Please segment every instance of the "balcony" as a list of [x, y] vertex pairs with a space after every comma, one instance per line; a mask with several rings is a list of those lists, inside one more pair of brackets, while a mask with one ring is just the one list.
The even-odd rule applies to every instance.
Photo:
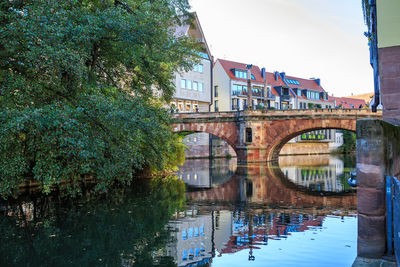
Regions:
[[291, 96], [289, 95], [282, 95], [281, 97], [281, 101], [290, 101], [291, 100]]
[[272, 101], [276, 100], [276, 96], [269, 92], [267, 94], [267, 100], [274, 100]]

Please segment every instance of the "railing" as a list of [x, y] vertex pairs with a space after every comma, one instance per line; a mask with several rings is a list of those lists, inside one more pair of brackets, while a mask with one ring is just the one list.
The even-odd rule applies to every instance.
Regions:
[[281, 97], [281, 101], [290, 101], [291, 100], [291, 96], [289, 95], [282, 95]]
[[400, 183], [399, 179], [395, 177], [387, 176], [386, 179], [386, 199], [387, 203], [386, 208], [387, 212], [387, 216], [386, 220], [387, 224], [387, 253], [389, 256], [394, 254], [398, 263], [400, 263]]
[[275, 100], [276, 98], [276, 96], [272, 94], [269, 92], [268, 91], [267, 98], [269, 100]]

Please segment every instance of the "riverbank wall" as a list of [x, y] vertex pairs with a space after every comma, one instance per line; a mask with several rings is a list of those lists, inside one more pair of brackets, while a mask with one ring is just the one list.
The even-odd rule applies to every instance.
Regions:
[[302, 142], [300, 143], [288, 143], [283, 146], [280, 152], [280, 155], [306, 155], [325, 154], [329, 154], [333, 152], [336, 148], [337, 147], [332, 147], [329, 142]]

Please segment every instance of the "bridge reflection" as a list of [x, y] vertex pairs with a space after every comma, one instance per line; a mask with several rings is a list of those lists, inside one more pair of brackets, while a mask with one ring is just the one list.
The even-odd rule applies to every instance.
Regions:
[[[211, 202], [241, 202], [268, 205], [275, 205], [291, 207], [310, 207], [321, 208], [325, 207], [356, 208], [356, 192], [346, 184], [347, 178], [354, 167], [351, 160], [345, 160], [326, 155], [318, 156], [304, 156], [282, 157], [278, 165], [257, 164], [235, 165], [230, 165], [229, 161], [210, 162], [207, 168], [214, 171], [208, 172], [203, 178], [193, 165], [193, 161], [188, 162], [179, 173], [184, 173], [187, 177], [191, 177], [197, 172], [197, 180], [207, 180], [202, 187], [192, 179], [184, 179], [185, 175], [180, 174], [181, 179], [189, 185], [189, 191], [187, 197], [189, 201], [206, 203]], [[213, 173], [218, 173], [215, 183]], [[222, 166], [221, 171], [217, 171], [219, 167], [218, 163]]]

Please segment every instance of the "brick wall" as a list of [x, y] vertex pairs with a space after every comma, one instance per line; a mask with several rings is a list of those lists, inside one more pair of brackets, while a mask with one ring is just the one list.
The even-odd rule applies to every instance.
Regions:
[[379, 48], [379, 62], [380, 82], [380, 86], [382, 103], [384, 108], [383, 112], [383, 116], [384, 120], [390, 122], [394, 124], [400, 125], [400, 46], [395, 46], [393, 47]]

